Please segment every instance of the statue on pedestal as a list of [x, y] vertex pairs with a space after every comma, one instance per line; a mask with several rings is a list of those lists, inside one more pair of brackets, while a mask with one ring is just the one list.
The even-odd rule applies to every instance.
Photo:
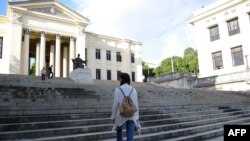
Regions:
[[72, 59], [73, 64], [73, 68], [74, 70], [70, 72], [69, 78], [74, 81], [78, 83], [83, 84], [93, 83], [92, 78], [92, 74], [90, 69], [86, 68], [84, 68], [84, 63], [86, 66], [87, 61], [85, 61], [80, 58], [80, 54], [78, 54], [78, 57], [74, 59]]
[[78, 57], [74, 59], [72, 59], [73, 64], [73, 68], [74, 70], [78, 68], [84, 68], [84, 63], [86, 66], [87, 61], [85, 61], [80, 58], [80, 54], [78, 54]]

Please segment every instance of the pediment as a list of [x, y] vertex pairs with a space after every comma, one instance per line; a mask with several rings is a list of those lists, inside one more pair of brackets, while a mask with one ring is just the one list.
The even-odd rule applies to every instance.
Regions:
[[81, 21], [88, 24], [89, 23], [89, 19], [80, 14], [66, 6], [60, 2], [56, 0], [47, 0], [43, 1], [39, 0], [34, 0], [36, 1], [26, 1], [14, 2], [8, 3], [11, 5], [24, 8], [28, 10], [28, 11], [35, 12], [39, 14], [40, 13], [44, 15], [45, 14], [59, 17], [69, 19], [80, 21]]
[[27, 10], [38, 12], [45, 14], [47, 14], [61, 17], [69, 19], [74, 19], [74, 17], [72, 17], [66, 13], [62, 11], [57, 8], [56, 8], [53, 6], [48, 6], [50, 7], [35, 8], [30, 8]]

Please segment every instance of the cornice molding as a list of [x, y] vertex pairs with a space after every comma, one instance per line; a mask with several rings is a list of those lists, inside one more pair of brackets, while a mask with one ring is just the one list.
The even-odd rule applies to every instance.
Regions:
[[98, 34], [91, 32], [86, 32], [86, 34], [93, 37], [102, 38], [106, 39], [113, 40], [121, 42], [126, 42], [130, 44], [133, 44], [142, 45], [142, 42], [133, 40], [119, 38], [105, 35]]
[[229, 8], [230, 7], [232, 7], [241, 3], [243, 3], [247, 1], [248, 0], [230, 0], [226, 1], [223, 3], [209, 7], [207, 10], [202, 11], [202, 9], [200, 9], [201, 11], [200, 13], [199, 10], [190, 18], [189, 23], [192, 24], [193, 24], [198, 21], [214, 14], [222, 11]]
[[10, 22], [10, 19], [6, 16], [0, 16], [0, 19], [1, 23], [6, 23]]
[[75, 19], [77, 19], [77, 21], [81, 23], [85, 23], [87, 25], [89, 24], [90, 20], [86, 17], [75, 11], [62, 3], [58, 0], [36, 0], [32, 1], [28, 1], [14, 2], [9, 2], [9, 6], [20, 7], [22, 7], [26, 9], [32, 8], [36, 8], [52, 6], [52, 7], [54, 6], [66, 12]]

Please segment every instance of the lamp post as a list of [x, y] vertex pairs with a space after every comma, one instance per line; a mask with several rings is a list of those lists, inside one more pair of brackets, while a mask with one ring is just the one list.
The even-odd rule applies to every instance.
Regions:
[[147, 82], [149, 82], [149, 65], [148, 68], [148, 73]]
[[249, 69], [248, 60], [248, 55], [245, 55], [246, 61], [246, 69], [248, 70]]
[[172, 73], [174, 72], [173, 61], [173, 57], [171, 55], [171, 61]]
[[146, 62], [144, 63], [148, 65], [148, 73], [146, 74], [148, 74], [147, 78], [147, 82], [149, 82], [149, 69], [150, 69], [149, 65], [151, 65], [155, 66], [157, 64], [151, 63]]

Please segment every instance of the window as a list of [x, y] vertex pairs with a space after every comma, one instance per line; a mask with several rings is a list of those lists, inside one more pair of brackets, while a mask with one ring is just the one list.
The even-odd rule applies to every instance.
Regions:
[[131, 63], [135, 63], [135, 61], [134, 54], [131, 54]]
[[111, 80], [111, 70], [107, 70], [107, 80]]
[[223, 68], [222, 53], [221, 51], [213, 53], [212, 52], [213, 64], [214, 70], [221, 69]]
[[121, 72], [122, 71], [117, 71], [117, 80], [119, 80]]
[[0, 37], [0, 60], [2, 57], [3, 45], [3, 37]]
[[96, 49], [96, 59], [101, 59], [101, 53], [100, 49]]
[[243, 51], [241, 46], [238, 47], [232, 48], [231, 47], [232, 58], [233, 66], [243, 65], [244, 63], [243, 55]]
[[121, 62], [122, 61], [121, 54], [120, 52], [116, 52], [116, 58], [117, 62]]
[[96, 69], [96, 79], [100, 80], [101, 78], [101, 70], [100, 69]]
[[111, 60], [111, 51], [106, 51], [106, 60]]
[[212, 41], [220, 39], [219, 30], [218, 25], [214, 26], [209, 28], [210, 37], [210, 41]]
[[132, 80], [134, 83], [135, 79], [135, 72], [132, 72]]
[[240, 30], [238, 22], [238, 18], [231, 20], [227, 22], [228, 28], [229, 36], [240, 33]]

